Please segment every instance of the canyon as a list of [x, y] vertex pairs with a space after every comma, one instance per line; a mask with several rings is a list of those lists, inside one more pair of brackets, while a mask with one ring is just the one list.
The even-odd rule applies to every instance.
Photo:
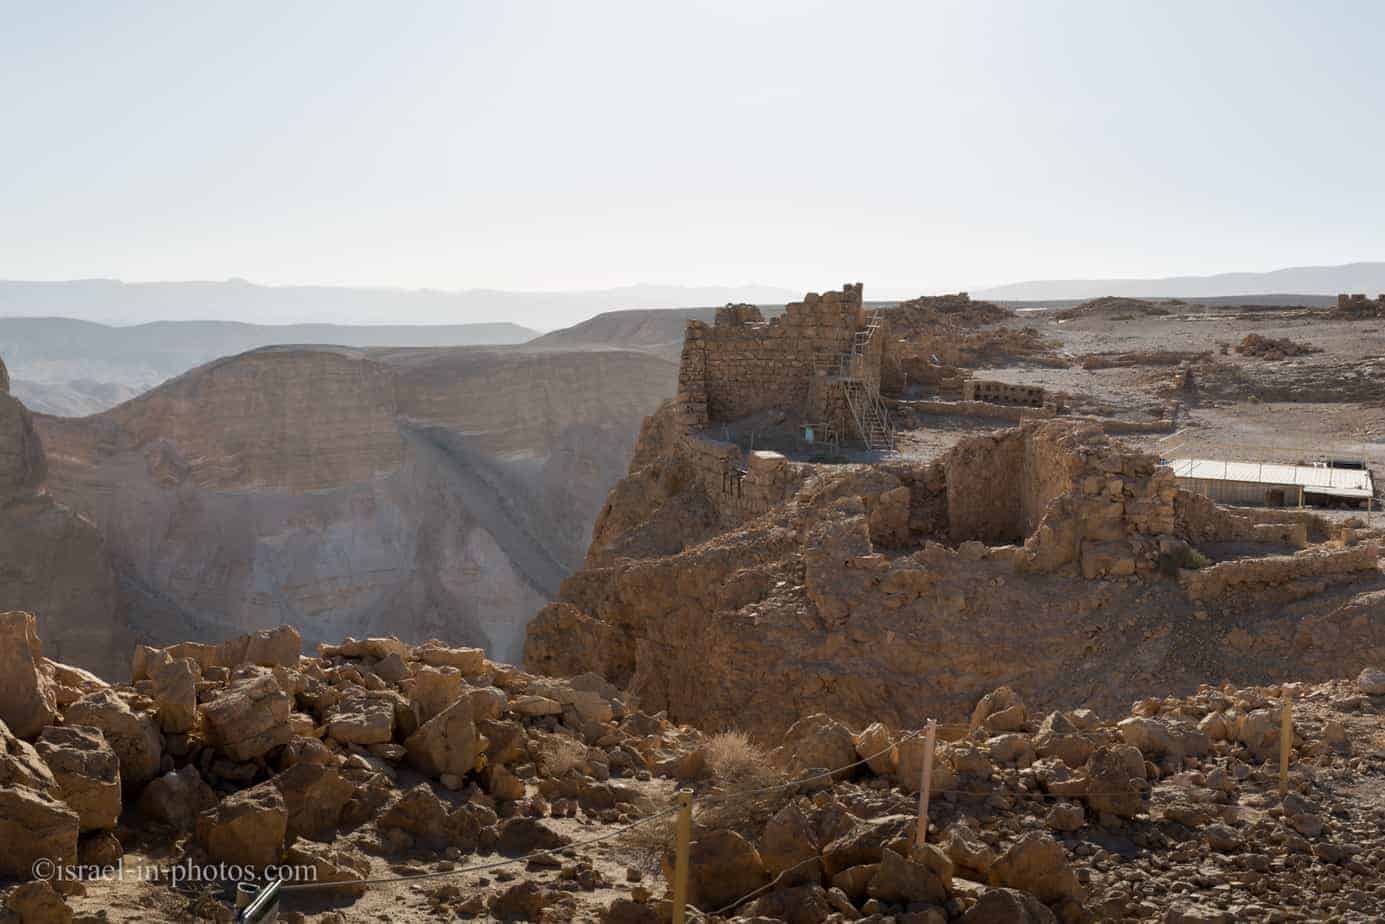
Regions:
[[[202, 365], [104, 413], [74, 419], [29, 414], [11, 397], [7, 425], [23, 434], [31, 506], [8, 505], [6, 515], [71, 535], [56, 566], [31, 525], [5, 532], [20, 551], [6, 566], [27, 576], [7, 584], [7, 606], [44, 612], [44, 640], [56, 655], [113, 678], [122, 675], [133, 640], [162, 644], [184, 638], [210, 639], [287, 622], [301, 625], [311, 641], [388, 629], [418, 642], [432, 635], [517, 657], [524, 623], [552, 594], [585, 552], [591, 522], [626, 461], [641, 419], [673, 386], [675, 368], [660, 357], [632, 351], [530, 351], [517, 347], [402, 348], [268, 347]], [[76, 587], [95, 583], [103, 590], [79, 593]]]

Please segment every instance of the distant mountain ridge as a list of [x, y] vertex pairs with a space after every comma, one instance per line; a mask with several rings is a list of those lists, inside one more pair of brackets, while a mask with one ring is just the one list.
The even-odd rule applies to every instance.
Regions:
[[59, 316], [119, 325], [168, 320], [217, 320], [231, 318], [251, 323], [426, 324], [453, 324], [509, 320], [543, 330], [571, 325], [604, 311], [641, 308], [678, 308], [694, 305], [720, 305], [729, 302], [784, 303], [796, 297], [790, 290], [754, 285], [730, 286], [673, 286], [639, 285], [588, 291], [525, 292], [478, 289], [451, 291], [439, 290], [317, 286], [263, 286], [243, 280], [134, 283], [105, 279], [51, 281], [0, 281], [0, 317]]
[[1385, 262], [1358, 262], [1340, 265], [1294, 267], [1265, 272], [1237, 272], [1203, 276], [1183, 276], [1141, 279], [1094, 279], [1034, 280], [984, 288], [971, 292], [973, 296], [990, 300], [1023, 301], [1087, 299], [1108, 295], [1132, 297], [1159, 297], [1174, 298], [1301, 294], [1324, 296], [1345, 292], [1375, 294], [1385, 291]]
[[538, 332], [509, 322], [426, 326], [354, 326], [330, 324], [260, 325], [226, 321], [165, 321], [129, 326], [114, 326], [62, 317], [0, 318], [0, 353], [11, 369], [14, 393], [33, 410], [66, 416], [79, 416], [104, 410], [163, 381], [216, 358], [271, 345], [296, 344], [330, 344], [349, 347], [441, 347], [515, 345], [531, 340]]

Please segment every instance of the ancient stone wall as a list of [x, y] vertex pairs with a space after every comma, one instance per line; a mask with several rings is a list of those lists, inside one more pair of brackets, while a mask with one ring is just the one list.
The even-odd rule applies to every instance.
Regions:
[[1198, 602], [1210, 602], [1234, 595], [1239, 597], [1260, 593], [1298, 581], [1311, 580], [1338, 583], [1350, 582], [1366, 574], [1378, 572], [1381, 549], [1379, 543], [1369, 542], [1342, 548], [1316, 548], [1301, 550], [1293, 555], [1269, 556], [1222, 562], [1202, 569], [1181, 572], [1181, 582], [1190, 597]]
[[[809, 293], [803, 301], [788, 305], [784, 314], [766, 322], [758, 308], [748, 305], [730, 305], [718, 310], [714, 324], [688, 321], [680, 367], [678, 401], [686, 421], [693, 426], [737, 419], [767, 408], [793, 408], [811, 417], [810, 395], [816, 370], [835, 366], [842, 354], [851, 350], [854, 335], [866, 323], [860, 284], [846, 285], [841, 292]], [[879, 377], [879, 344], [873, 353], [875, 379]]]
[[993, 404], [1039, 408], [1046, 403], [1046, 394], [1044, 388], [988, 380], [966, 379], [962, 384], [962, 400], [967, 401], [979, 401]]

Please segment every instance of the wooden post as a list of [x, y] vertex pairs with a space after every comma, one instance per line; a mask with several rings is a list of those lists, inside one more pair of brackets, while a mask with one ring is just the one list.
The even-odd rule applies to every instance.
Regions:
[[1280, 777], [1279, 792], [1282, 799], [1287, 794], [1288, 788], [1288, 771], [1293, 738], [1292, 717], [1292, 698], [1286, 692], [1282, 711], [1280, 761]]
[[920, 845], [925, 844], [928, 822], [928, 810], [936, 736], [936, 721], [930, 719], [927, 726], [925, 738], [925, 749], [921, 777], [916, 841]]
[[679, 806], [676, 834], [676, 855], [672, 915], [673, 924], [684, 924], [685, 918], [688, 887], [690, 837], [691, 833], [691, 814], [693, 791], [686, 788], [678, 792]]

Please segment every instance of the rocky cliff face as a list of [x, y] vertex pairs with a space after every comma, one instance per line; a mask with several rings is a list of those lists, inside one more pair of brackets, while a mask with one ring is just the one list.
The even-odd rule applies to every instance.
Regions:
[[[985, 690], [1007, 683], [1035, 702], [1077, 701], [1106, 710], [1142, 696], [1193, 688], [1209, 676], [1258, 681], [1290, 672], [1317, 678], [1363, 667], [1385, 655], [1385, 621], [1378, 547], [1323, 543], [1287, 557], [1256, 552], [1257, 534], [1274, 550], [1289, 530], [1282, 524], [1249, 524], [1242, 515], [1185, 502], [1166, 471], [1094, 430], [1061, 423], [1034, 425], [962, 442], [939, 462], [828, 466], [790, 462], [772, 453], [750, 453], [681, 428], [671, 406], [647, 424], [629, 476], [617, 486], [599, 519], [586, 567], [565, 581], [561, 595], [530, 624], [525, 655], [530, 668], [559, 675], [596, 671], [630, 692], [642, 707], [707, 729], [738, 727], [769, 737], [804, 715], [823, 711], [855, 724], [917, 725], [930, 717], [961, 717]], [[1214, 604], [1191, 564], [1198, 541], [1243, 541], [1252, 569], [1236, 561], [1237, 592]]]
[[0, 361], [0, 611], [25, 606], [62, 614], [62, 618], [44, 626], [43, 642], [55, 656], [77, 663], [107, 663], [112, 645], [122, 650], [134, 643], [116, 602], [116, 582], [102, 537], [92, 524], [46, 494], [47, 460], [37, 428], [27, 409], [8, 393], [8, 375]]
[[[640, 419], [673, 389], [674, 367], [657, 357], [633, 353], [542, 353], [506, 348], [357, 350], [326, 348], [269, 348], [210, 363], [104, 414], [79, 419], [35, 418], [49, 455], [49, 492], [95, 523], [120, 582], [120, 604], [143, 640], [158, 643], [181, 637], [208, 639], [288, 622], [301, 626], [308, 641], [387, 630], [415, 642], [431, 637], [483, 647], [498, 657], [517, 654], [525, 621], [552, 596], [584, 553], [590, 524], [629, 454]], [[107, 662], [62, 654], [68, 660], [117, 675], [129, 649], [123, 643]], [[45, 625], [69, 621], [40, 602], [13, 601], [8, 605], [43, 612]]]

